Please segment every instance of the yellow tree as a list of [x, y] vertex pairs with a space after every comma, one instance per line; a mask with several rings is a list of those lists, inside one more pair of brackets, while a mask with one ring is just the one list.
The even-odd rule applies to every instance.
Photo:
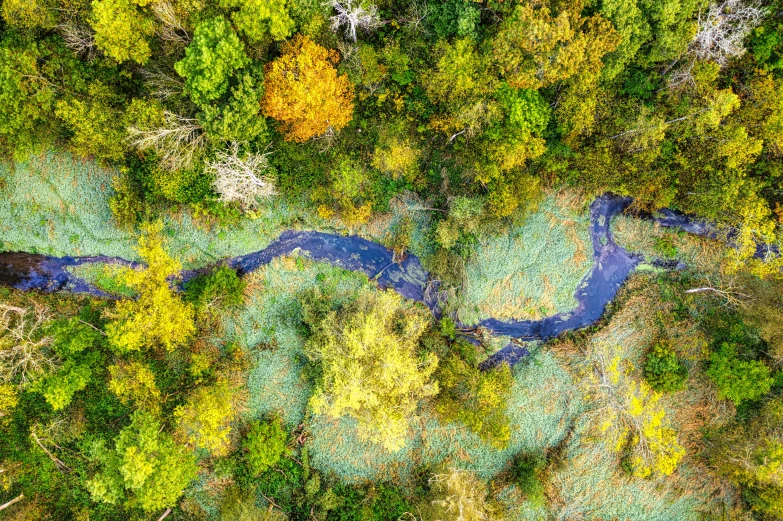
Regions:
[[283, 56], [265, 66], [265, 90], [261, 103], [264, 114], [279, 121], [288, 140], [303, 142], [315, 136], [324, 134], [329, 129], [338, 130], [346, 126], [352, 120], [353, 104], [353, 94], [352, 87], [346, 75], [338, 75], [335, 66], [340, 59], [337, 51], [324, 49], [305, 36], [298, 35], [291, 41], [282, 45]]
[[619, 355], [608, 361], [603, 350], [597, 354], [594, 366], [594, 384], [599, 391], [598, 399], [601, 406], [597, 411], [601, 431], [613, 438], [615, 449], [625, 453], [634, 475], [638, 477], [646, 477], [652, 474], [667, 475], [672, 474], [685, 452], [676, 440], [676, 432], [667, 422], [665, 412], [659, 401], [661, 395], [653, 390], [643, 381], [634, 380], [622, 364]]
[[123, 275], [124, 282], [139, 293], [138, 299], [119, 302], [114, 310], [106, 312], [110, 321], [105, 328], [111, 346], [122, 352], [135, 351], [150, 347], [162, 347], [170, 351], [187, 343], [195, 333], [194, 312], [192, 305], [184, 303], [171, 287], [169, 279], [175, 277], [181, 269], [181, 264], [166, 253], [161, 233], [162, 225], [150, 225], [140, 238], [137, 250], [140, 256], [148, 265], [145, 269], [136, 270], [128, 269]]
[[307, 343], [306, 352], [309, 359], [319, 364], [322, 372], [321, 379], [309, 403], [316, 414], [325, 414], [333, 418], [348, 415], [358, 420], [358, 433], [361, 438], [382, 444], [389, 452], [403, 448], [409, 423], [416, 411], [419, 400], [438, 393], [438, 384], [430, 379], [437, 366], [437, 359], [434, 354], [419, 357], [419, 340], [427, 328], [429, 319], [423, 311], [405, 304], [397, 293], [364, 289], [353, 304], [337, 313], [328, 311], [315, 325], [315, 333]]
[[222, 456], [227, 454], [230, 445], [231, 423], [234, 419], [237, 411], [233, 405], [235, 395], [235, 391], [224, 379], [211, 386], [200, 387], [191, 393], [186, 403], [176, 408], [174, 415], [177, 420], [177, 433], [188, 445], [208, 450], [212, 455]]

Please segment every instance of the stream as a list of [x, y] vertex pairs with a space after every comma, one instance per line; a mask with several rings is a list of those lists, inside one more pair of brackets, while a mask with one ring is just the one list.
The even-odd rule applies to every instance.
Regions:
[[[326, 262], [347, 270], [362, 272], [384, 289], [392, 289], [404, 297], [424, 303], [437, 318], [441, 316], [441, 300], [437, 281], [432, 280], [415, 255], [409, 255], [402, 262], [394, 263], [392, 251], [379, 244], [357, 236], [344, 236], [314, 231], [286, 231], [262, 250], [222, 261], [242, 275], [249, 273], [279, 257], [299, 251], [313, 260]], [[590, 233], [593, 245], [593, 266], [575, 291], [576, 309], [537, 320], [505, 321], [490, 318], [481, 321], [478, 325], [497, 335], [505, 335], [524, 341], [549, 339], [567, 331], [587, 327], [599, 320], [606, 306], [615, 296], [624, 282], [643, 259], [641, 255], [630, 253], [615, 243], [610, 227], [611, 220], [629, 206], [633, 199], [604, 193], [590, 204]], [[0, 284], [21, 290], [64, 291], [89, 294], [98, 297], [113, 297], [69, 272], [67, 268], [88, 263], [110, 263], [134, 266], [138, 264], [120, 258], [100, 256], [80, 257], [60, 257], [18, 252], [0, 252]], [[715, 237], [716, 229], [711, 224], [671, 210], [664, 210], [652, 218], [662, 226], [680, 228], [689, 233], [711, 237]], [[510, 343], [483, 362], [481, 367], [491, 367], [503, 362], [513, 365], [528, 355], [528, 350], [515, 343]], [[183, 282], [210, 268], [182, 272]], [[684, 268], [676, 262], [670, 268]]]

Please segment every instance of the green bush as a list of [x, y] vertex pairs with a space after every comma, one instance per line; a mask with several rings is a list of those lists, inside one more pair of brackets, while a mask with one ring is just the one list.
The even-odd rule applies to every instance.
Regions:
[[774, 383], [769, 367], [761, 361], [751, 360], [747, 361], [739, 359], [736, 345], [724, 342], [718, 351], [713, 353], [710, 357], [710, 366], [706, 372], [718, 388], [718, 397], [722, 399], [730, 399], [737, 405], [746, 400], [756, 400], [766, 394]]
[[253, 422], [243, 444], [247, 463], [252, 474], [258, 476], [276, 465], [287, 452], [288, 435], [283, 427], [282, 420], [275, 418], [268, 422]]
[[527, 500], [536, 505], [543, 505], [545, 501], [543, 479], [543, 474], [547, 466], [547, 461], [545, 455], [540, 453], [539, 454], [521, 453], [515, 459], [513, 463], [512, 473], [516, 484]]
[[203, 312], [213, 306], [221, 309], [241, 305], [246, 284], [243, 279], [238, 276], [235, 270], [225, 265], [222, 265], [210, 273], [198, 276], [187, 282], [184, 286], [186, 292], [185, 300], [193, 304], [197, 310]]
[[119, 228], [130, 230], [136, 226], [144, 209], [144, 203], [140, 188], [134, 181], [132, 177], [126, 174], [122, 174], [115, 177], [112, 182], [114, 193], [109, 202], [112, 215]]
[[644, 369], [644, 374], [647, 381], [653, 389], [663, 392], [674, 392], [682, 389], [687, 378], [688, 374], [687, 368], [678, 360], [677, 355], [666, 343], [659, 343], [654, 346], [647, 356]]

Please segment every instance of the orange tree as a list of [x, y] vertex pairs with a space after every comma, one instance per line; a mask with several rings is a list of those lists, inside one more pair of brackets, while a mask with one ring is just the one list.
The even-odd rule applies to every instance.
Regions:
[[353, 90], [346, 75], [338, 76], [335, 66], [339, 59], [337, 51], [324, 49], [305, 36], [300, 35], [282, 46], [283, 56], [265, 66], [265, 92], [261, 102], [264, 114], [281, 122], [287, 140], [303, 142], [315, 136], [325, 133], [331, 126], [335, 131], [345, 127], [352, 118], [353, 104]]

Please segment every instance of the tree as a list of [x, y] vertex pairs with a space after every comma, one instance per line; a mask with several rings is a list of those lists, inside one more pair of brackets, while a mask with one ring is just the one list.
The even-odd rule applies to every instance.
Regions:
[[353, 94], [351, 86], [345, 75], [338, 75], [334, 65], [339, 61], [338, 53], [321, 47], [305, 36], [298, 35], [292, 41], [284, 43], [281, 48], [283, 55], [265, 66], [265, 91], [262, 100], [262, 108], [266, 116], [276, 119], [280, 122], [287, 139], [302, 142], [306, 141], [312, 137], [323, 134], [329, 129], [338, 130], [346, 126], [352, 118], [353, 106]]
[[[501, 25], [492, 42], [494, 62], [509, 84], [514, 87], [536, 89], [567, 79], [577, 74], [599, 73], [603, 65], [601, 58], [616, 48], [620, 40], [618, 33], [607, 20], [597, 14], [587, 18], [581, 18], [582, 2], [578, 1], [556, 14], [552, 13], [546, 2], [539, 8], [528, 2], [517, 4], [512, 13]], [[532, 33], [538, 37], [531, 38]]]
[[690, 51], [697, 60], [711, 60], [722, 66], [726, 65], [729, 59], [742, 55], [745, 51], [744, 42], [746, 38], [755, 27], [760, 24], [764, 16], [764, 12], [760, 5], [754, 3], [749, 5], [743, 0], [724, 0], [720, 2], [711, 3], [706, 12], [699, 15], [698, 30], [690, 45]]
[[262, 42], [265, 38], [270, 37], [276, 41], [286, 40], [292, 34], [295, 28], [295, 23], [290, 16], [286, 4], [286, 0], [221, 0], [221, 7], [226, 8], [235, 8], [239, 10], [231, 13], [231, 18], [238, 30], [252, 43]]
[[672, 392], [682, 389], [687, 378], [688, 374], [687, 368], [678, 360], [676, 352], [666, 343], [660, 342], [653, 346], [652, 350], [647, 355], [644, 370], [645, 377], [650, 386], [657, 391], [664, 392]]
[[109, 367], [110, 379], [107, 386], [110, 391], [115, 394], [122, 403], [140, 410], [145, 410], [156, 414], [160, 408], [161, 394], [156, 384], [154, 374], [145, 363], [135, 361], [116, 364]]
[[746, 400], [756, 400], [766, 394], [770, 389], [774, 381], [771, 376], [769, 367], [761, 361], [751, 360], [741, 360], [738, 356], [737, 345], [723, 342], [717, 352], [710, 354], [710, 365], [706, 372], [718, 388], [718, 397], [722, 399], [730, 399], [737, 405]]
[[380, 20], [377, 8], [374, 4], [361, 0], [355, 5], [352, 0], [331, 0], [326, 3], [333, 8], [336, 14], [330, 18], [332, 31], [336, 32], [340, 27], [345, 26], [345, 37], [356, 43], [357, 37], [357, 29], [361, 29], [366, 32], [370, 32], [384, 25]]
[[198, 449], [204, 449], [214, 456], [223, 456], [228, 453], [230, 444], [231, 424], [237, 413], [234, 402], [236, 391], [224, 380], [220, 380], [215, 385], [198, 387], [189, 395], [185, 403], [175, 409], [174, 413], [177, 423], [177, 434], [188, 445]]
[[203, 111], [198, 117], [208, 138], [213, 141], [235, 141], [240, 142], [257, 140], [265, 136], [267, 129], [266, 121], [262, 114], [259, 102], [263, 90], [262, 75], [247, 71], [243, 71], [236, 79], [235, 84], [231, 87], [226, 103], [205, 105]]
[[510, 421], [507, 414], [507, 405], [513, 383], [510, 367], [506, 364], [484, 371], [459, 356], [451, 355], [440, 365], [436, 374], [441, 390], [438, 396], [436, 406], [438, 412], [446, 422], [460, 421], [472, 431], [499, 449], [505, 448], [511, 437]]
[[221, 97], [228, 89], [230, 79], [236, 70], [246, 67], [251, 62], [245, 52], [244, 45], [228, 21], [223, 16], [202, 21], [196, 28], [192, 42], [187, 47], [185, 57], [174, 65], [176, 72], [185, 79], [185, 91], [196, 105], [204, 107]]
[[118, 302], [115, 309], [105, 312], [110, 321], [105, 328], [110, 345], [121, 352], [135, 351], [152, 347], [162, 347], [169, 351], [188, 343], [195, 332], [193, 305], [185, 304], [170, 287], [169, 278], [177, 276], [181, 268], [181, 264], [166, 253], [163, 239], [161, 235], [162, 224], [149, 226], [139, 239], [138, 254], [147, 263], [147, 267], [138, 270], [127, 269], [122, 276], [123, 282], [139, 294], [138, 299]]
[[92, 0], [92, 12], [89, 22], [95, 32], [95, 43], [97, 47], [119, 63], [131, 60], [143, 65], [147, 62], [151, 55], [151, 49], [147, 38], [155, 33], [155, 24], [153, 18], [147, 14], [143, 8], [149, 4], [149, 0]]
[[406, 305], [400, 296], [390, 291], [375, 291], [368, 288], [363, 290], [354, 302], [338, 312], [330, 311], [310, 325], [315, 330], [305, 349], [308, 359], [318, 366], [321, 374], [310, 402], [313, 412], [336, 418], [346, 414], [358, 420], [358, 433], [361, 438], [382, 444], [388, 451], [396, 451], [403, 447], [409, 423], [416, 411], [419, 400], [438, 393], [438, 385], [430, 379], [437, 366], [437, 359], [434, 354], [419, 356], [418, 341], [427, 329], [428, 318], [423, 311]]
[[252, 423], [243, 444], [246, 459], [253, 475], [258, 476], [276, 465], [287, 452], [288, 435], [283, 426], [282, 422], [278, 417], [269, 421]]
[[45, 0], [5, 0], [0, 8], [0, 12], [3, 18], [9, 25], [25, 29], [50, 29], [56, 26], [57, 22], [53, 6]]
[[746, 488], [744, 496], [754, 510], [762, 514], [764, 519], [783, 518], [783, 401], [779, 396], [764, 403], [757, 414], [746, 424], [738, 423], [730, 426], [712, 436], [710, 455], [710, 461], [718, 472]]
[[135, 411], [129, 425], [122, 429], [114, 441], [114, 449], [107, 448], [103, 439], [94, 443], [90, 451], [91, 459], [101, 465], [102, 469], [85, 483], [93, 500], [114, 505], [122, 503], [131, 508], [137, 507], [147, 512], [174, 506], [188, 484], [196, 477], [197, 469], [194, 455], [173, 441], [170, 435], [163, 432], [159, 422], [149, 412]]
[[70, 145], [73, 151], [78, 155], [104, 160], [120, 160], [124, 155], [125, 150], [124, 141], [126, 131], [118, 110], [112, 108], [107, 101], [113, 94], [106, 86], [99, 83], [93, 83], [88, 86], [88, 96], [86, 100], [82, 100], [75, 98], [60, 100], [56, 103], [55, 113], [71, 132]]
[[54, 85], [44, 77], [41, 69], [43, 55], [38, 45], [26, 45], [22, 42], [18, 42], [8, 37], [4, 37], [0, 49], [0, 144], [5, 152], [21, 160], [47, 142], [45, 138], [47, 129], [51, 129], [52, 112], [55, 95]]
[[655, 474], [666, 476], [673, 472], [686, 452], [677, 442], [676, 433], [666, 422], [666, 414], [659, 402], [661, 395], [653, 390], [643, 381], [639, 382], [631, 378], [627, 369], [623, 368], [619, 357], [614, 357], [608, 364], [603, 353], [599, 353], [594, 366], [594, 384], [601, 393], [601, 406], [595, 412], [601, 431], [609, 436], [614, 446], [625, 453], [624, 457], [634, 476], [645, 477]]

